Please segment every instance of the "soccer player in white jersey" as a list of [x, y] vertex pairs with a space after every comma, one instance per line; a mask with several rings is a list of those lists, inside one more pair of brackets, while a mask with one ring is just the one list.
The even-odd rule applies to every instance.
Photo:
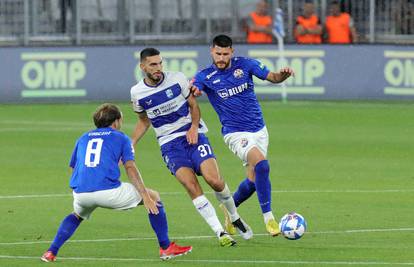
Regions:
[[244, 239], [250, 239], [253, 234], [250, 228], [240, 217], [235, 206], [234, 201], [228, 187], [220, 176], [214, 154], [207, 138], [204, 134], [208, 130], [200, 117], [200, 111], [194, 96], [189, 92], [189, 83], [186, 77], [181, 72], [163, 72], [160, 52], [154, 48], [146, 48], [140, 52], [140, 67], [146, 77], [131, 88], [131, 99], [134, 111], [138, 113], [138, 121], [132, 139], [134, 145], [138, 142], [152, 124], [160, 146], [163, 159], [170, 171], [186, 189], [198, 211], [218, 237], [221, 246], [232, 246], [236, 243], [229, 234], [225, 232], [217, 216], [214, 208], [205, 196], [199, 183], [196, 175], [202, 175], [206, 181], [215, 192], [215, 196], [227, 209], [233, 225]]
[[[278, 224], [275, 219], [271, 207], [271, 185], [269, 177], [270, 167], [267, 160], [268, 136], [261, 109], [254, 91], [253, 75], [261, 79], [276, 83], [282, 82], [295, 73], [288, 67], [282, 69], [278, 72], [271, 72], [262, 64], [254, 59], [242, 57], [233, 57], [232, 39], [225, 35], [218, 35], [213, 40], [211, 51], [213, 64], [199, 72], [194, 79], [191, 90], [196, 97], [205, 91], [209, 100], [219, 117], [222, 127], [222, 132], [225, 142], [229, 147], [244, 163], [247, 167], [247, 177], [240, 184], [233, 196], [237, 207], [246, 200], [256, 191], [267, 231], [274, 237], [280, 233]], [[231, 233], [235, 231], [230, 223], [226, 219], [226, 230]]]
[[[130, 139], [123, 133], [119, 131], [122, 124], [122, 113], [116, 105], [110, 104], [102, 104], [93, 115], [94, 122], [97, 128], [82, 135], [77, 142], [70, 161], [70, 166], [73, 170], [70, 185], [73, 190], [73, 202], [74, 212], [64, 218], [51, 245], [40, 259], [45, 262], [51, 262], [56, 261], [56, 256], [61, 247], [74, 233], [82, 221], [89, 218], [93, 211], [98, 207], [121, 210], [127, 210], [143, 204], [149, 213], [149, 221], [156, 234], [160, 248], [160, 258], [166, 260], [192, 251], [191, 245], [183, 247], [169, 241], [167, 220], [163, 205], [156, 191], [146, 188], [134, 160], [134, 151]], [[120, 172], [118, 164], [121, 160], [131, 183], [119, 182]]]

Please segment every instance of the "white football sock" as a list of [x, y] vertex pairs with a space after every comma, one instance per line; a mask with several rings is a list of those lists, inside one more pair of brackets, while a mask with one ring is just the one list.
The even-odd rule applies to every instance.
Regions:
[[272, 219], [274, 219], [274, 215], [273, 215], [272, 211], [268, 211], [270, 212], [263, 213], [264, 221], [266, 225], [268, 221]]
[[219, 202], [221, 202], [226, 208], [229, 213], [231, 221], [233, 222], [240, 218], [239, 213], [238, 215], [237, 209], [235, 205], [234, 200], [228, 187], [226, 183], [224, 189], [220, 192], [215, 192], [215, 195]]
[[218, 235], [222, 232], [224, 231], [224, 230], [217, 216], [214, 208], [207, 198], [203, 195], [202, 195], [194, 199], [193, 198], [193, 203], [196, 208], [200, 214], [205, 220], [214, 232]]

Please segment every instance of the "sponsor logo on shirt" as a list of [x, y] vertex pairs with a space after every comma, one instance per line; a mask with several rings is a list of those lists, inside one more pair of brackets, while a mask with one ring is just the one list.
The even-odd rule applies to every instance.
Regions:
[[207, 79], [209, 79], [218, 72], [217, 71], [216, 69], [215, 71], [214, 71], [211, 73], [207, 75], [206, 76]]
[[227, 89], [221, 89], [217, 91], [218, 95], [222, 98], [224, 99], [228, 98], [229, 95], [228, 94]]
[[161, 113], [160, 109], [155, 109], [151, 112], [156, 116], [161, 115]]
[[152, 99], [145, 101], [146, 105], [150, 106], [152, 103]]
[[240, 78], [242, 77], [244, 73], [242, 69], [236, 69], [233, 74], [235, 78]]
[[228, 89], [221, 89], [217, 91], [217, 94], [223, 99], [225, 99], [234, 95], [241, 93], [247, 89], [248, 87], [248, 83], [246, 82], [242, 84], [236, 87], [235, 87]]
[[216, 79], [218, 80], [215, 80], [211, 83], [215, 84], [220, 82], [220, 79]]

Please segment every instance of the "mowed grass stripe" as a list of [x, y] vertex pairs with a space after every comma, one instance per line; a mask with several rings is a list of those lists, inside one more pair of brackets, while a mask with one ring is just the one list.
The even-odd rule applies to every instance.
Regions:
[[[392, 262], [370, 261], [351, 261], [353, 260], [345, 261], [302, 261], [266, 260], [241, 260], [233, 259], [235, 260], [211, 259], [190, 259], [176, 258], [169, 261], [173, 262], [207, 264], [236, 264], [234, 265], [243, 264], [249, 265], [256, 264], [268, 264], [272, 265], [276, 264], [299, 265], [322, 265], [326, 266], [333, 265], [356, 265], [363, 266], [368, 265], [391, 266], [413, 266], [414, 262]], [[129, 262], [137, 261], [138, 262], [160, 262], [160, 259], [132, 258], [116, 258], [104, 257], [100, 258], [96, 257], [59, 257], [59, 260], [66, 261], [100, 261]], [[39, 259], [39, 257], [33, 256], [0, 255], [0, 259], [19, 259], [23, 260], [32, 259]]]
[[[306, 232], [306, 235], [334, 235], [349, 234], [372, 233], [395, 232], [414, 232], [414, 228], [390, 228], [388, 229], [360, 229], [346, 230], [338, 231], [340, 230], [326, 231], [322, 231]], [[156, 237], [139, 237], [135, 238], [117, 238], [95, 239], [78, 239], [68, 240], [67, 243], [89, 243], [114, 242], [133, 241], [152, 240], [156, 240]], [[13, 242], [4, 242], [0, 243], [0, 246], [16, 246], [23, 245], [44, 244], [48, 244], [52, 242], [52, 240], [44, 240], [40, 241], [35, 241]], [[206, 239], [214, 239], [218, 237], [211, 235], [201, 235], [199, 236], [174, 236], [169, 239], [176, 240], [183, 240]], [[269, 233], [255, 233], [254, 236], [257, 237], [269, 237]]]
[[[395, 189], [373, 190], [356, 190], [350, 189], [348, 190], [272, 190], [271, 192], [276, 194], [277, 193], [317, 193], [315, 194], [322, 193], [414, 193], [414, 189]], [[73, 194], [40, 194], [38, 195], [9, 195], [11, 196], [4, 195], [0, 195], [0, 199], [11, 199], [34, 198], [50, 198], [71, 197]], [[187, 195], [187, 192], [160, 192], [161, 195]], [[213, 192], [205, 192], [205, 194], [213, 194]]]

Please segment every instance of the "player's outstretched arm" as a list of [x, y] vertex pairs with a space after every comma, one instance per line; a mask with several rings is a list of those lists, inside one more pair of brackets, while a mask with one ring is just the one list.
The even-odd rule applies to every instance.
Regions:
[[141, 112], [143, 113], [138, 113], [138, 121], [135, 127], [134, 131], [132, 135], [132, 145], [135, 146], [135, 145], [144, 135], [150, 126], [151, 125], [150, 122], [149, 118], [147, 116], [146, 112]]
[[269, 72], [269, 73], [265, 79], [273, 83], [280, 83], [282, 82], [291, 76], [294, 76], [294, 70], [288, 67], [284, 67], [286, 68], [282, 68], [279, 72]]
[[192, 121], [192, 124], [190, 129], [186, 132], [187, 142], [190, 144], [197, 144], [198, 142], [198, 131], [201, 114], [200, 116], [200, 112], [201, 113], [197, 102], [195, 98], [191, 93], [187, 100], [189, 104]]
[[129, 179], [139, 193], [143, 200], [143, 203], [148, 212], [152, 214], [158, 214], [159, 212], [157, 207], [157, 203], [151, 198], [145, 186], [142, 178], [133, 160], [128, 160], [130, 161], [125, 162], [124, 166]]

